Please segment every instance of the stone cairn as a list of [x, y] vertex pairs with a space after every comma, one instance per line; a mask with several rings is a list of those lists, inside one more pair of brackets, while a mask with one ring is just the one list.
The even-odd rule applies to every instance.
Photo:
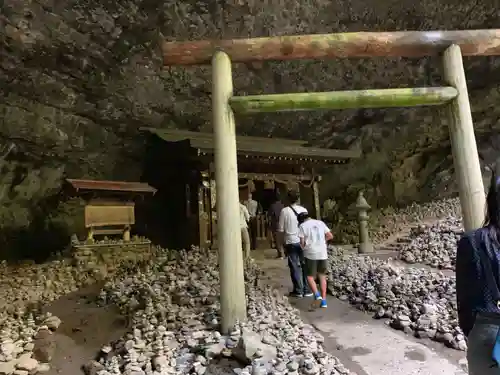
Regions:
[[456, 260], [457, 245], [463, 233], [462, 218], [450, 216], [435, 223], [430, 225], [421, 224], [412, 228], [409, 238], [401, 239], [400, 242], [407, 242], [401, 244], [399, 251], [400, 259], [410, 264], [419, 263], [428, 265], [434, 268], [445, 269], [454, 269]]
[[374, 313], [374, 318], [385, 319], [391, 327], [420, 338], [427, 338], [443, 343], [452, 348], [465, 351], [467, 347], [463, 334], [458, 326], [455, 277], [446, 276], [439, 272], [416, 268], [397, 267], [389, 262], [344, 252], [342, 249], [332, 249], [330, 253], [329, 288], [332, 295], [342, 300], [347, 301], [360, 310]]
[[[246, 282], [248, 311], [248, 322], [237, 324], [229, 335], [223, 335], [219, 330], [219, 283], [216, 257], [194, 249], [192, 251], [166, 252], [147, 265], [142, 271], [125, 275], [106, 284], [99, 297], [101, 302], [115, 304], [127, 315], [131, 317], [131, 330], [125, 337], [104, 347], [96, 360], [90, 362], [86, 367], [87, 373], [100, 375], [121, 374], [148, 375], [225, 373], [243, 375], [289, 374], [293, 375], [346, 374], [350, 373], [337, 359], [324, 351], [322, 346], [323, 338], [313, 328], [302, 321], [297, 310], [277, 291], [260, 283], [261, 272], [250, 260], [247, 264], [245, 278]], [[225, 358], [232, 364], [224, 371], [213, 367], [221, 358]]]
[[4, 262], [0, 263], [0, 375], [18, 375], [42, 373], [51, 370], [49, 365], [54, 349], [47, 345], [54, 342], [48, 338], [62, 323], [58, 317], [42, 312], [43, 305], [51, 302], [84, 286], [92, 284], [99, 280], [116, 277], [121, 273], [133, 268], [153, 256], [153, 252], [135, 251], [129, 246], [125, 252], [118, 252], [114, 246], [109, 248], [103, 247], [94, 252], [87, 249], [75, 252], [72, 258], [61, 259], [43, 264], [25, 264], [18, 266], [9, 266]]
[[[350, 303], [360, 310], [373, 313], [376, 319], [385, 319], [389, 326], [420, 338], [428, 338], [459, 350], [466, 350], [467, 346], [463, 334], [458, 326], [455, 278], [436, 271], [410, 267], [396, 267], [390, 260], [386, 261], [354, 255], [337, 248], [330, 251], [329, 289], [332, 295]], [[400, 258], [409, 263], [423, 263], [435, 268], [450, 269], [454, 267], [456, 256], [456, 247], [462, 231], [460, 204], [458, 199], [449, 199], [422, 205], [414, 204], [382, 219], [386, 224], [375, 237], [381, 240], [388, 238], [388, 227], [393, 234], [409, 226], [411, 230], [408, 238], [400, 239]], [[431, 220], [438, 220], [432, 224], [421, 224]]]
[[439, 219], [447, 217], [461, 217], [461, 212], [460, 203], [458, 198], [454, 198], [431, 202], [424, 204], [413, 204], [404, 208], [394, 210], [393, 212], [387, 213], [379, 219], [378, 228], [374, 228], [373, 232], [371, 235], [373, 242], [377, 244], [385, 241], [395, 234], [403, 232], [410, 226], [414, 226], [415, 224], [434, 219]]

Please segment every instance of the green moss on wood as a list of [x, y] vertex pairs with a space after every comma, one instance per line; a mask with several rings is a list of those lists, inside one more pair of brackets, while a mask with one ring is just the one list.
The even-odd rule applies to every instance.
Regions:
[[263, 95], [241, 96], [231, 98], [230, 103], [233, 110], [237, 113], [258, 113], [267, 112], [298, 111], [367, 108], [409, 107], [420, 106], [441, 105], [451, 100], [457, 96], [457, 90], [452, 87], [435, 87], [431, 88], [407, 88], [349, 91], [306, 93], [298, 93]]

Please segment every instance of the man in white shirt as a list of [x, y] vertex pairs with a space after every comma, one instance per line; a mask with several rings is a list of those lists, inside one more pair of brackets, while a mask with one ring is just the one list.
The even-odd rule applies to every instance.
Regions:
[[[327, 308], [326, 295], [326, 276], [328, 264], [327, 241], [331, 240], [333, 236], [330, 230], [323, 221], [310, 218], [307, 213], [301, 213], [298, 215], [299, 227], [299, 233], [300, 243], [304, 253], [305, 265], [305, 269], [308, 283], [316, 299], [322, 308]], [[321, 293], [318, 291], [315, 279], [318, 277], [320, 282], [320, 287]]]
[[240, 225], [241, 231], [242, 245], [244, 253], [245, 258], [248, 258], [250, 255], [250, 239], [248, 229], [248, 222], [250, 219], [250, 215], [245, 205], [240, 202]]
[[256, 249], [257, 237], [257, 220], [256, 222], [258, 211], [259, 205], [257, 201], [252, 198], [252, 194], [248, 192], [248, 199], [244, 203], [244, 204], [248, 210], [250, 217], [248, 231], [249, 229], [250, 243], [251, 249], [254, 250]]
[[298, 215], [308, 211], [298, 204], [299, 196], [297, 192], [293, 191], [288, 191], [288, 197], [289, 205], [283, 208], [280, 213], [277, 230], [281, 237], [281, 242], [284, 246], [285, 252], [290, 270], [290, 274], [293, 285], [293, 290], [289, 295], [300, 298], [304, 296], [310, 296], [314, 295], [310, 292], [303, 266], [304, 259], [302, 250], [300, 243], [298, 224]]

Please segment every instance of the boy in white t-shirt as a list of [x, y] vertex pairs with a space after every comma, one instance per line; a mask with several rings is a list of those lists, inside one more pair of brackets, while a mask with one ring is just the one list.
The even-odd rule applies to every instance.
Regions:
[[[331, 240], [333, 236], [330, 230], [323, 221], [310, 218], [307, 212], [298, 214], [299, 228], [299, 233], [300, 243], [304, 253], [305, 263], [305, 269], [308, 283], [313, 293], [316, 300], [320, 301], [320, 307], [327, 308], [326, 295], [326, 275], [328, 264], [327, 241]], [[320, 282], [320, 287], [321, 293], [318, 291], [315, 279], [318, 277]]]

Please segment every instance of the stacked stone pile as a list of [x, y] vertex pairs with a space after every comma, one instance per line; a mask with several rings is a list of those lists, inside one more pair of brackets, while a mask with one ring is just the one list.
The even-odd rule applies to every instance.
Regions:
[[461, 212], [460, 203], [458, 198], [452, 198], [439, 201], [435, 201], [424, 204], [413, 204], [404, 208], [389, 212], [379, 218], [379, 222], [376, 228], [373, 229], [372, 239], [374, 243], [380, 243], [386, 240], [395, 234], [402, 232], [410, 226], [432, 219], [438, 219], [446, 217], [461, 217]]
[[133, 241], [124, 244], [122, 240], [109, 240], [95, 241], [89, 246], [76, 247], [73, 252], [73, 264], [78, 270], [90, 276], [87, 279], [89, 283], [93, 283], [97, 280], [104, 280], [109, 277], [111, 277], [122, 269], [132, 268], [146, 261], [152, 257], [155, 250], [145, 239], [136, 237]]
[[446, 269], [454, 269], [456, 258], [457, 244], [463, 232], [462, 222], [460, 218], [450, 216], [435, 223], [430, 225], [421, 224], [412, 228], [409, 238], [401, 246], [400, 251], [400, 258], [406, 262], [411, 264], [416, 263], [423, 263], [435, 268]]
[[86, 369], [88, 373], [103, 375], [117, 374], [156, 375], [191, 373], [201, 375], [210, 373], [210, 365], [214, 359], [227, 358], [233, 364], [228, 373], [242, 375], [289, 374], [293, 375], [304, 374], [350, 374], [336, 358], [324, 352], [321, 345], [323, 338], [310, 326], [303, 323], [297, 311], [288, 303], [287, 299], [271, 288], [260, 285], [260, 271], [251, 263], [247, 263], [246, 278], [248, 313], [248, 323], [237, 324], [229, 335], [222, 335], [219, 331], [219, 290], [216, 258], [202, 253], [195, 249], [190, 252], [179, 252], [176, 260], [166, 253], [148, 264], [144, 271], [128, 274], [107, 283], [101, 292], [100, 299], [103, 303], [112, 303], [118, 305], [124, 313], [131, 317], [132, 327], [126, 337], [103, 348], [98, 359], [89, 363]]
[[41, 313], [41, 305], [49, 303], [64, 295], [76, 291], [83, 286], [91, 284], [99, 280], [117, 276], [122, 273], [139, 265], [155, 253], [138, 250], [127, 246], [123, 252], [114, 247], [102, 247], [97, 250], [82, 249], [74, 252], [74, 258], [56, 260], [43, 264], [26, 264], [15, 266], [9, 266], [4, 262], [0, 264], [0, 375], [22, 375], [48, 371], [51, 357], [54, 348], [50, 348], [51, 342], [50, 337], [60, 324], [59, 318]]
[[96, 280], [94, 273], [88, 271], [96, 268], [101, 270], [103, 262], [108, 270], [105, 275], [106, 283], [99, 297], [101, 303], [114, 303], [130, 318], [131, 330], [125, 337], [102, 348], [97, 361], [91, 361], [86, 368], [87, 373], [103, 375], [114, 374], [142, 375], [155, 375], [190, 372], [198, 374], [223, 373], [214, 359], [227, 358], [232, 365], [227, 371], [238, 375], [263, 374], [350, 374], [337, 359], [324, 352], [321, 345], [323, 338], [310, 326], [303, 323], [297, 311], [276, 291], [261, 285], [259, 269], [252, 263], [247, 264], [246, 275], [249, 322], [236, 325], [228, 336], [219, 333], [219, 291], [217, 261], [196, 249], [189, 252], [171, 252], [155, 249], [146, 256], [133, 255], [128, 263], [123, 261], [123, 253], [105, 256], [88, 253], [88, 249], [80, 249], [74, 260], [58, 260], [45, 265], [29, 265], [13, 268], [2, 264], [0, 284], [2, 293], [0, 316], [0, 375], [20, 375], [42, 373], [50, 369], [50, 359], [55, 349], [51, 336], [61, 323], [57, 317], [40, 313], [42, 302], [49, 302]]
[[4, 262], [0, 268], [0, 375], [7, 375], [14, 374], [19, 375], [41, 373], [48, 371], [53, 348], [48, 347], [47, 343], [54, 342], [48, 339], [61, 323], [60, 319], [49, 314], [41, 314], [40, 308], [43, 303], [48, 303], [63, 295], [75, 291], [84, 281], [86, 276], [73, 266], [71, 260], [59, 260], [41, 265], [31, 265], [27, 264], [16, 267], [9, 267]]
[[420, 338], [429, 338], [460, 350], [466, 350], [466, 343], [463, 334], [458, 326], [456, 302], [455, 278], [445, 276], [441, 273], [423, 269], [396, 267], [388, 262], [376, 259], [349, 254], [340, 249], [332, 249], [330, 258], [329, 287], [331, 294], [342, 300], [348, 301], [357, 308], [364, 311], [373, 312], [376, 318], [385, 319], [393, 328], [401, 330]]
[[0, 330], [0, 375], [20, 375], [44, 373], [50, 370], [49, 363], [54, 350], [53, 345], [53, 340], [49, 339], [61, 323], [60, 319], [48, 313], [34, 317], [33, 313], [20, 309], [15, 316], [9, 316], [3, 323], [3, 329]]
[[97, 280], [112, 276], [123, 269], [132, 268], [144, 262], [154, 256], [154, 250], [146, 251], [142, 248], [138, 249], [133, 246], [128, 246], [121, 249], [113, 246], [94, 249], [85, 248], [75, 251], [72, 258], [68, 258], [56, 260], [42, 264], [28, 264], [9, 266], [4, 262], [0, 264], [0, 328], [4, 314], [12, 314], [17, 310], [42, 301], [45, 303], [53, 301], [62, 296], [75, 291], [84, 285], [91, 284]]

